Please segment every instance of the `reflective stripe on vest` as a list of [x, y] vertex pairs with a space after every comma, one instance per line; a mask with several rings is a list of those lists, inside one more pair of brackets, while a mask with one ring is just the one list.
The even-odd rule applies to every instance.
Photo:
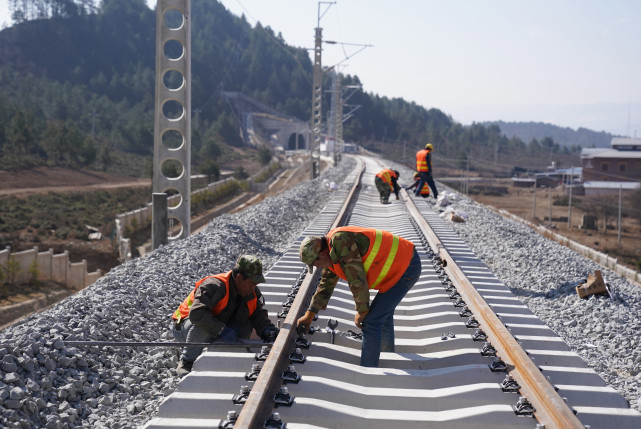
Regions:
[[428, 185], [426, 184], [424, 184], [424, 185], [420, 192], [420, 195], [430, 195], [430, 190]]
[[428, 170], [427, 160], [427, 156], [430, 152], [426, 149], [422, 149], [416, 153], [416, 170], [419, 172], [427, 172]]
[[377, 177], [381, 178], [384, 182], [389, 184], [392, 189], [393, 189], [392, 181], [392, 177], [393, 177], [397, 178], [396, 174], [391, 170], [389, 169], [385, 169], [376, 174]]
[[[337, 228], [328, 233], [328, 241], [331, 251], [331, 238], [335, 232], [345, 231], [364, 234], [370, 239], [370, 245], [368, 251], [362, 258], [363, 264], [366, 274], [369, 289], [377, 289], [381, 292], [385, 292], [395, 285], [405, 272], [413, 256], [414, 246], [411, 242], [387, 231], [376, 229], [350, 226]], [[328, 268], [341, 278], [347, 280], [340, 264], [335, 264]]]
[[[177, 320], [178, 322], [183, 319], [188, 317], [190, 309], [195, 298], [195, 292], [204, 281], [210, 278], [216, 278], [225, 284], [226, 290], [225, 296], [220, 300], [212, 310], [212, 314], [216, 316], [221, 313], [228, 303], [229, 297], [229, 284], [232, 272], [231, 270], [227, 273], [208, 276], [196, 282], [194, 290], [193, 290], [174, 313], [173, 312], [172, 318]], [[250, 317], [253, 314], [257, 307], [257, 297], [254, 291], [253, 294], [253, 298], [247, 302]]]

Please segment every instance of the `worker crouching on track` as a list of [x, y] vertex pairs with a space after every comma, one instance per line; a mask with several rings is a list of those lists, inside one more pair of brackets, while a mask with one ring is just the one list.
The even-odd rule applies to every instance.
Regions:
[[[233, 269], [226, 273], [206, 277], [197, 282], [194, 289], [172, 315], [172, 333], [178, 342], [212, 343], [216, 340], [227, 342], [236, 342], [239, 338], [246, 339], [250, 337], [253, 328], [266, 341], [275, 339], [279, 331], [268, 318], [268, 312], [263, 308], [264, 299], [256, 284], [266, 282], [262, 272], [262, 263], [257, 257], [250, 255], [242, 255], [238, 259]], [[193, 363], [203, 350], [201, 346], [183, 348], [177, 372], [180, 376], [191, 371]]]
[[385, 169], [376, 174], [374, 181], [380, 196], [380, 202], [383, 204], [389, 204], [389, 198], [392, 191], [396, 194], [396, 200], [399, 200], [399, 195], [400, 187], [397, 182], [400, 175], [398, 171], [389, 169]]
[[[413, 287], [421, 274], [421, 261], [413, 243], [387, 231], [376, 229], [350, 226], [333, 229], [325, 237], [311, 236], [305, 238], [301, 244], [299, 254], [301, 261], [310, 266], [310, 272], [313, 266], [323, 269], [320, 282], [305, 315], [297, 321], [297, 326], [303, 326], [308, 330], [316, 314], [321, 310], [325, 310], [339, 278], [347, 281], [354, 298], [356, 312], [355, 325], [362, 330], [363, 335], [360, 366], [378, 367], [381, 351], [394, 353], [394, 327], [393, 318], [395, 309], [409, 290]], [[370, 305], [369, 289], [377, 289], [378, 292]]]
[[[419, 195], [422, 197], [427, 199], [430, 195], [430, 191], [429, 187], [427, 183], [424, 183]], [[409, 191], [415, 188], [417, 188], [421, 181], [420, 178], [419, 173], [414, 173], [414, 178], [415, 182], [410, 186], [405, 189]]]

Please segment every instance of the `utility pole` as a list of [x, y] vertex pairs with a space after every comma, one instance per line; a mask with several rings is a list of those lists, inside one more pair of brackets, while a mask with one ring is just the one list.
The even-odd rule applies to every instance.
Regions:
[[322, 28], [320, 28], [321, 13], [320, 9], [322, 4], [333, 4], [336, 2], [318, 2], [318, 15], [317, 26], [315, 30], [315, 43], [314, 54], [312, 94], [311, 138], [310, 145], [311, 171], [311, 179], [316, 178], [320, 172], [320, 151], [322, 124], [322, 80], [323, 74], [321, 56], [322, 58]]
[[548, 190], [548, 201], [549, 205], [548, 218], [548, 225], [551, 226], [552, 224], [552, 188], [551, 186]]
[[570, 170], [569, 193], [568, 216], [568, 223], [567, 227], [569, 231], [571, 228], [571, 223], [572, 203], [573, 173], [573, 168], [572, 166]]
[[341, 159], [343, 138], [343, 105], [340, 75], [337, 70], [334, 90], [333, 94], [336, 98], [334, 102], [335, 113], [334, 118], [335, 127], [334, 152], [334, 161], [335, 165], [338, 165]]
[[619, 187], [619, 191], [618, 210], [618, 244], [621, 244], [621, 219], [622, 199], [622, 186], [620, 183]]
[[312, 113], [312, 135], [310, 143], [311, 169], [311, 179], [317, 178], [317, 168], [320, 168], [320, 156], [322, 109], [322, 71], [321, 58], [322, 28], [316, 27], [313, 75]]
[[468, 195], [469, 189], [469, 155], [466, 159], [466, 171], [465, 190], [465, 195]]
[[533, 207], [532, 212], [532, 218], [535, 219], [536, 217], [536, 199], [537, 183], [537, 179], [536, 174], [535, 172], [534, 189]]
[[338, 165], [338, 140], [339, 142], [338, 131], [339, 124], [340, 122], [342, 127], [342, 109], [340, 87], [340, 78], [335, 66], [331, 70], [332, 90], [330, 90], [331, 98], [330, 110], [328, 114], [327, 125], [328, 144], [332, 142], [332, 147], [327, 147], [328, 152], [331, 150], [335, 166]]

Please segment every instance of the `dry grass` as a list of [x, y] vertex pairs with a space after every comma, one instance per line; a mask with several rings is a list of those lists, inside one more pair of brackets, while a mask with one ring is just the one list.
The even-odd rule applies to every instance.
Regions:
[[[606, 220], [602, 212], [597, 211], [597, 229], [584, 229], [580, 227], [585, 214], [594, 214], [597, 203], [587, 197], [573, 195], [571, 212], [568, 206], [568, 190], [560, 187], [554, 189], [542, 188], [536, 189], [536, 198], [533, 188], [523, 188], [512, 186], [511, 179], [491, 179], [482, 184], [468, 184], [469, 197], [482, 204], [506, 211], [534, 224], [546, 226], [565, 237], [618, 259], [618, 263], [636, 270], [641, 269], [641, 226], [638, 218], [622, 216], [621, 221], [620, 239], [619, 240], [618, 218], [616, 209]], [[508, 193], [478, 192], [478, 190], [488, 186], [505, 189]], [[461, 186], [450, 181], [449, 185], [456, 189]]]

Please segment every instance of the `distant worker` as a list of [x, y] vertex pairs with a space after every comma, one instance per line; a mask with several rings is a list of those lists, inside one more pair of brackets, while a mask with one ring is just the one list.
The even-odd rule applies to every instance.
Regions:
[[[309, 266], [311, 272], [313, 266], [323, 269], [318, 287], [304, 316], [298, 319], [297, 325], [308, 331], [316, 314], [321, 310], [325, 310], [339, 278], [347, 281], [355, 302], [355, 325], [363, 331], [360, 366], [378, 367], [381, 351], [394, 353], [394, 310], [417, 281], [421, 272], [421, 261], [413, 243], [401, 237], [380, 229], [347, 226], [333, 229], [325, 236], [308, 236], [302, 242], [299, 251], [300, 260]], [[370, 305], [369, 289], [376, 289], [378, 292]]]
[[432, 190], [435, 200], [438, 196], [438, 192], [435, 185], [432, 174], [431, 153], [433, 150], [433, 146], [431, 143], [427, 143], [424, 149], [420, 150], [416, 153], [416, 169], [419, 174], [421, 182], [416, 186], [415, 195], [419, 196], [424, 184], [427, 183]]
[[[256, 284], [266, 282], [262, 272], [262, 263], [257, 257], [250, 255], [242, 255], [238, 259], [233, 269], [226, 273], [208, 276], [196, 282], [194, 289], [172, 315], [171, 325], [174, 338], [180, 342], [212, 343], [216, 340], [228, 343], [237, 342], [239, 338], [246, 339], [250, 337], [253, 328], [264, 341], [273, 341], [280, 330], [269, 320], [267, 311], [263, 308], [264, 299]], [[178, 375], [184, 375], [191, 371], [193, 363], [203, 350], [202, 346], [184, 347], [181, 353], [181, 359], [177, 369]]]
[[399, 195], [400, 187], [397, 182], [400, 175], [398, 171], [389, 169], [385, 169], [376, 174], [374, 181], [380, 197], [380, 202], [383, 204], [389, 204], [389, 198], [392, 191], [394, 191], [397, 200], [399, 199]]
[[[430, 195], [430, 191], [429, 187], [427, 183], [424, 183], [422, 188], [420, 192], [420, 196], [424, 198], [428, 198]], [[419, 173], [414, 173], [414, 183], [410, 186], [405, 189], [410, 190], [414, 189], [412, 188], [417, 188], [420, 182], [420, 178]]]

